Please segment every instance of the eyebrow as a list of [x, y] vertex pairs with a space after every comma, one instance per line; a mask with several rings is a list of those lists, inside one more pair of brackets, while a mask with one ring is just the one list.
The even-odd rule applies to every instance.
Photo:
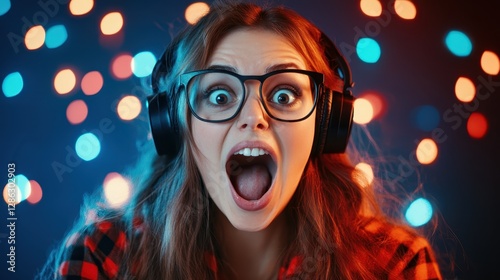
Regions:
[[[278, 70], [287, 69], [291, 68], [292, 69], [300, 69], [297, 64], [296, 64], [292, 62], [290, 63], [284, 63], [280, 64], [272, 65], [266, 68], [266, 73], [272, 72]], [[215, 64], [208, 67], [207, 69], [224, 70], [236, 73], [238, 73], [237, 69], [231, 66]]]
[[292, 62], [288, 63], [286, 63], [273, 65], [266, 68], [266, 73], [267, 73], [278, 70], [287, 69], [291, 68], [292, 69], [300, 69], [298, 65]]

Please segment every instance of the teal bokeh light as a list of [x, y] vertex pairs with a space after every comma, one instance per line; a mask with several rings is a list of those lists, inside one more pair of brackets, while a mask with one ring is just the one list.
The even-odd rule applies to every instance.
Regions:
[[152, 53], [148, 51], [144, 51], [137, 54], [133, 57], [132, 62], [132, 71], [136, 77], [145, 77], [151, 74], [154, 67], [156, 63], [156, 58]]
[[429, 201], [423, 198], [418, 198], [410, 204], [405, 214], [406, 219], [411, 226], [416, 227], [421, 226], [429, 222], [433, 214], [433, 210], [431, 205]]
[[460, 31], [455, 30], [451, 30], [446, 36], [445, 41], [447, 47], [451, 53], [457, 56], [462, 57], [464, 57], [469, 56], [472, 50], [472, 43], [469, 37], [464, 33]]
[[356, 46], [356, 51], [359, 58], [363, 61], [367, 63], [376, 63], [380, 58], [381, 54], [381, 50], [380, 46], [377, 41], [371, 38], [361, 38], [358, 42]]
[[31, 184], [26, 176], [22, 174], [19, 174], [15, 176], [15, 182], [18, 187], [19, 188], [21, 197], [18, 199], [20, 202], [26, 200], [29, 196], [31, 193]]
[[92, 133], [85, 133], [80, 136], [77, 140], [75, 146], [75, 150], [78, 156], [82, 159], [86, 161], [89, 161], [95, 159], [99, 154], [101, 149], [101, 145], [99, 139]]
[[46, 39], [45, 43], [46, 45], [49, 49], [53, 49], [58, 47], [65, 43], [68, 37], [68, 34], [66, 29], [64, 25], [55, 25], [48, 29], [46, 33]]
[[1, 16], [5, 14], [10, 10], [11, 6], [10, 0], [0, 0], [0, 16]]
[[19, 94], [22, 90], [24, 86], [23, 78], [19, 72], [13, 72], [6, 76], [2, 83], [2, 90], [5, 96], [8, 97], [13, 97]]

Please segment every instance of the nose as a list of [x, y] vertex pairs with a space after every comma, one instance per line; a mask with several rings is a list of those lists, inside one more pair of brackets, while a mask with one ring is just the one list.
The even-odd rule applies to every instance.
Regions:
[[241, 129], [264, 130], [269, 127], [269, 117], [262, 104], [260, 100], [259, 91], [259, 87], [257, 83], [256, 85], [252, 86], [247, 86], [248, 97], [245, 99], [247, 99], [244, 103], [240, 113], [238, 117], [238, 127]]

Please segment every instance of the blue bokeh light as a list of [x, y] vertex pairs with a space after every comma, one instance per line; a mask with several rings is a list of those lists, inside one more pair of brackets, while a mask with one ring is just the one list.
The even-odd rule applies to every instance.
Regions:
[[356, 46], [356, 51], [359, 58], [363, 61], [367, 63], [376, 63], [380, 58], [381, 54], [381, 50], [380, 46], [377, 41], [371, 38], [361, 38], [358, 42]]
[[24, 86], [23, 78], [19, 72], [13, 72], [6, 76], [2, 84], [2, 90], [5, 96], [8, 97], [13, 97], [19, 94], [22, 90]]
[[11, 6], [10, 0], [0, 0], [0, 16], [1, 16], [5, 14], [10, 10]]
[[53, 49], [58, 47], [65, 43], [68, 37], [68, 34], [66, 29], [64, 25], [55, 25], [48, 29], [46, 33], [46, 39], [45, 43], [46, 45], [49, 49]]
[[75, 146], [75, 150], [78, 156], [82, 159], [86, 161], [89, 161], [95, 159], [99, 154], [101, 149], [101, 145], [99, 140], [94, 134], [89, 132], [90, 133], [85, 133], [80, 136], [77, 140]]
[[470, 54], [472, 50], [472, 43], [469, 37], [464, 33], [460, 31], [455, 30], [451, 30], [446, 36], [445, 41], [446, 45], [450, 52], [459, 57], [464, 57], [470, 55]]
[[411, 226], [416, 227], [421, 226], [429, 222], [432, 217], [433, 213], [432, 207], [430, 203], [427, 199], [422, 198], [418, 198], [412, 202], [405, 213], [405, 217], [408, 222]]
[[132, 71], [136, 77], [145, 77], [151, 74], [154, 67], [156, 63], [156, 57], [152, 53], [148, 51], [144, 51], [137, 54], [133, 57], [132, 62]]
[[424, 131], [431, 131], [437, 127], [440, 121], [440, 116], [438, 110], [434, 106], [428, 105], [424, 105], [418, 107], [413, 111], [412, 116], [413, 121], [416, 127]]

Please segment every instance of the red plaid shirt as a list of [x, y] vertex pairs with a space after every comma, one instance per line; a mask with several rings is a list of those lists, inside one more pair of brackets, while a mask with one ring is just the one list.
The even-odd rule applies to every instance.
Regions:
[[[108, 221], [97, 223], [90, 234], [74, 234], [68, 241], [66, 245], [65, 259], [60, 266], [59, 272], [62, 279], [118, 279], [119, 267], [128, 242], [126, 232], [120, 227]], [[420, 237], [416, 237], [399, 228], [384, 226], [378, 223], [372, 223], [365, 227], [367, 231], [387, 240], [387, 246], [380, 248], [378, 262], [390, 272], [386, 275], [382, 275], [380, 279], [442, 279], [439, 268], [435, 260], [433, 252], [427, 241]], [[280, 268], [278, 279], [283, 279], [294, 274], [301, 261], [301, 257], [295, 257], [285, 266]], [[217, 259], [211, 254], [206, 254], [205, 258], [211, 270], [217, 273]]]

